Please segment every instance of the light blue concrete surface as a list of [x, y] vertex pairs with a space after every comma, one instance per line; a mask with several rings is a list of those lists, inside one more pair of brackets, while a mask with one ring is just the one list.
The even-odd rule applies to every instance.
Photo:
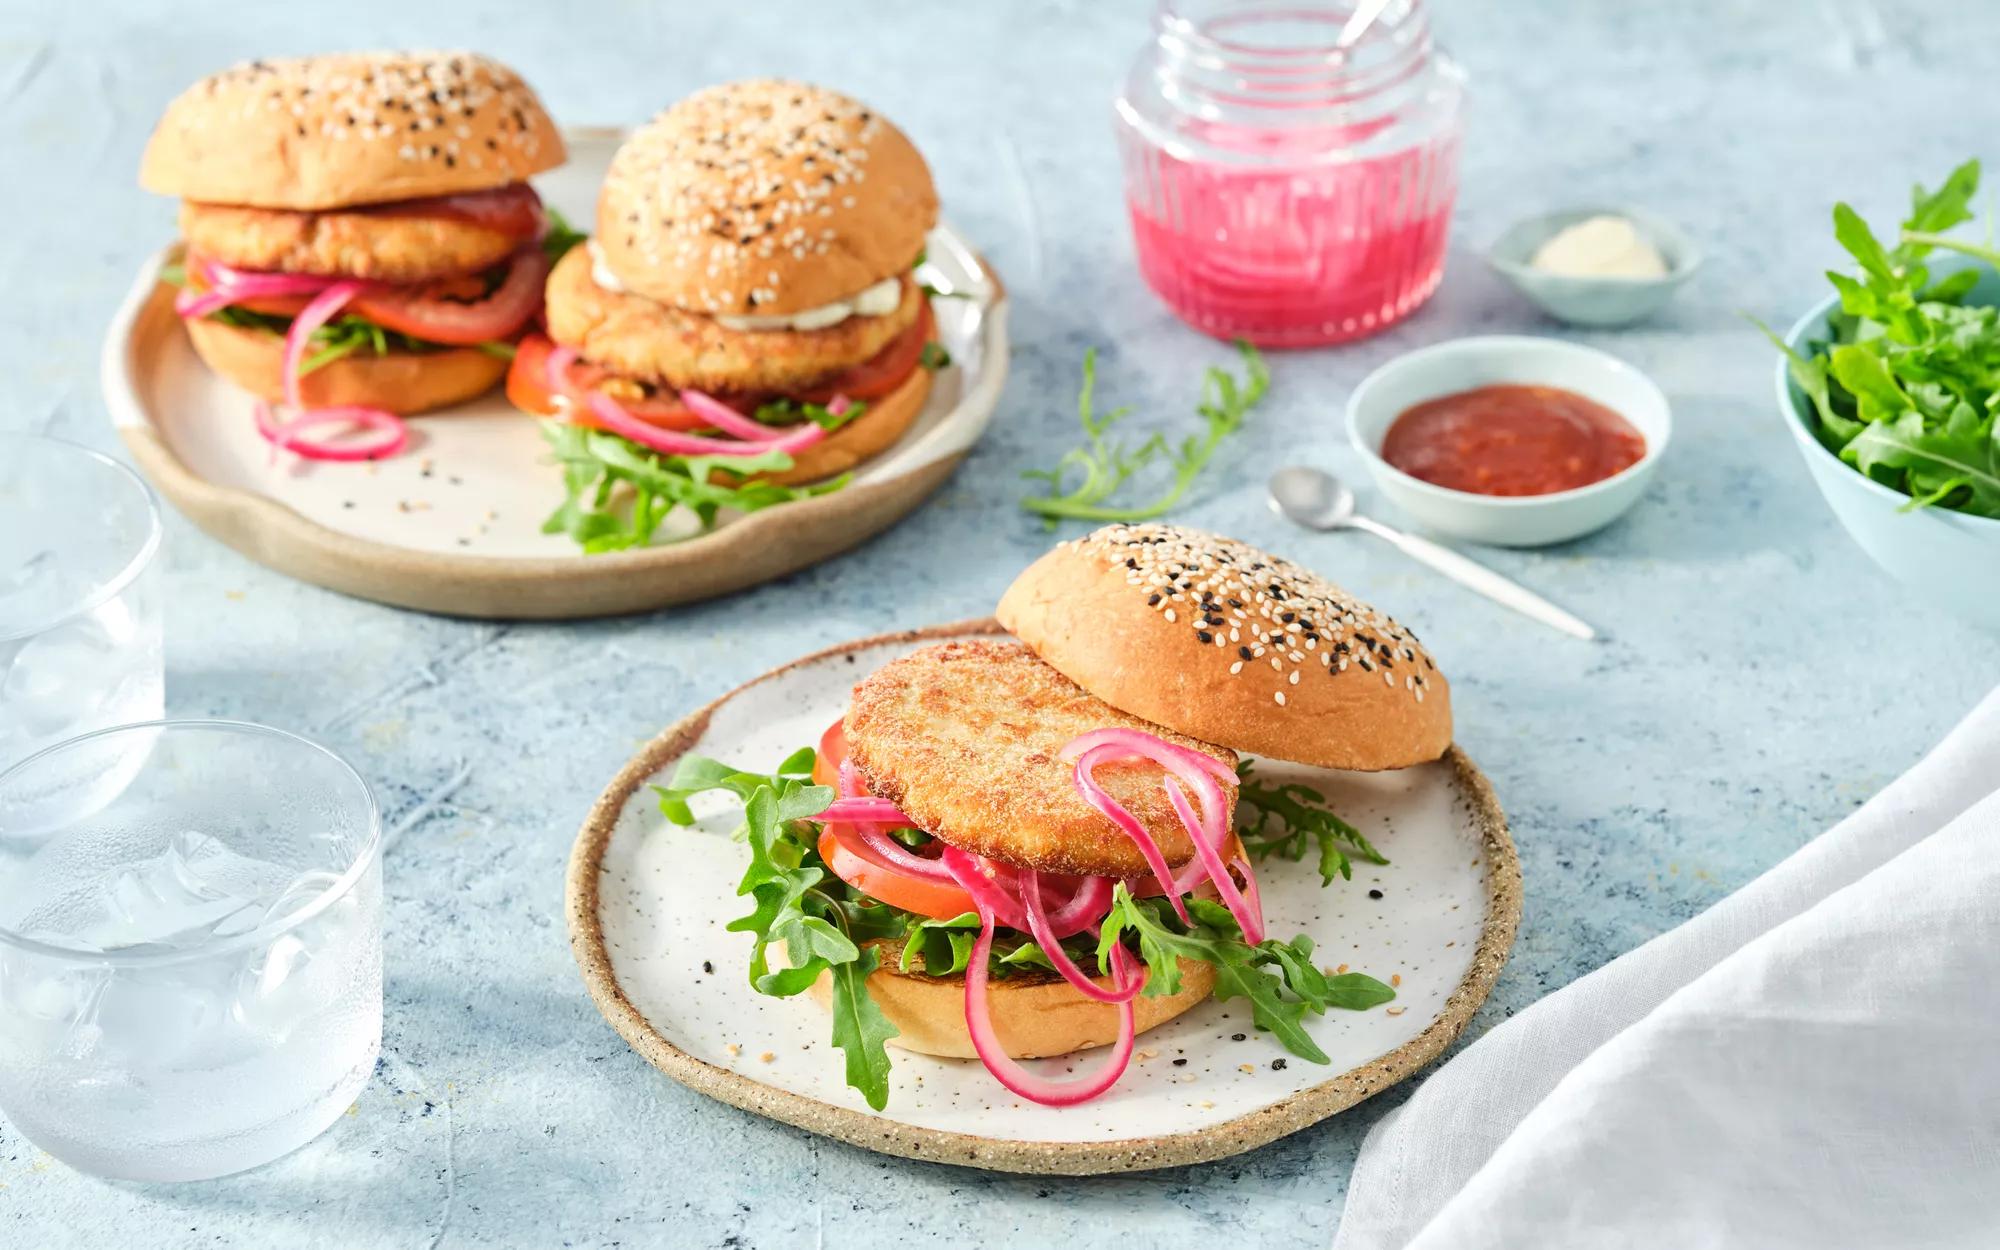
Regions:
[[[933, 504], [860, 552], [755, 593], [696, 608], [598, 624], [504, 626], [435, 619], [342, 598], [265, 572], [172, 517], [167, 550], [170, 712], [256, 719], [314, 734], [354, 759], [397, 819], [464, 772], [461, 785], [389, 851], [387, 1060], [353, 1116], [299, 1156], [224, 1183], [166, 1188], [103, 1184], [54, 1165], [0, 1124], [0, 1246], [43, 1246], [1166, 1245], [1320, 1246], [1329, 1240], [1358, 1141], [1393, 1096], [1244, 1157], [1205, 1167], [1099, 1181], [1017, 1178], [897, 1161], [819, 1139], [707, 1101], [647, 1067], [594, 1012], [570, 959], [560, 912], [571, 834], [594, 796], [639, 742], [685, 710], [800, 651], [884, 628], [978, 615], [1051, 536], [1015, 508], [1020, 469], [1046, 464], [1073, 440], [1072, 391], [1085, 347], [1103, 348], [1103, 389], [1163, 422], [1185, 419], [1199, 366], [1226, 351], [1176, 324], [1138, 282], [1123, 219], [1108, 100], [1147, 27], [1142, 3], [617, 5], [14, 3], [0, 11], [0, 148], [8, 220], [0, 244], [0, 424], [113, 446], [95, 381], [99, 334], [140, 259], [173, 233], [173, 208], [132, 185], [137, 155], [158, 108], [192, 78], [242, 57], [364, 45], [477, 46], [516, 64], [568, 122], [633, 122], [699, 84], [777, 71], [862, 93], [908, 129], [931, 157], [950, 217], [987, 250], [1014, 290], [1015, 372], [990, 436]], [[1834, 197], [1882, 214], [1969, 154], [1995, 155], [1988, 93], [2000, 7], [1870, 3], [1607, 5], [1456, 0], [1438, 21], [1472, 75], [1471, 129], [1450, 273], [1436, 301], [1392, 334], [1345, 349], [1278, 357], [1272, 398], [1179, 515], [1311, 562], [1417, 627], [1453, 678], [1460, 741], [1493, 777], [1523, 852], [1528, 904], [1518, 947], [1473, 1033], [1708, 905], [1785, 855], [1909, 764], [2000, 676], [1997, 641], [1915, 604], [1839, 532], [1769, 406], [1769, 351], [1738, 311], [1783, 324], [1823, 293]], [[1658, 322], [1628, 332], [1578, 335], [1651, 371], [1676, 405], [1677, 439], [1645, 501], [1613, 528], [1556, 551], [1480, 555], [1608, 630], [1604, 645], [1575, 645], [1437, 579], [1368, 538], [1289, 533], [1264, 512], [1259, 484], [1268, 466], [1294, 456], [1363, 477], [1337, 435], [1344, 394], [1369, 368], [1403, 349], [1471, 332], [1559, 333], [1481, 266], [1476, 254], [1516, 217], [1568, 202], [1640, 203], [1680, 221], [1710, 248], [1710, 264]]]

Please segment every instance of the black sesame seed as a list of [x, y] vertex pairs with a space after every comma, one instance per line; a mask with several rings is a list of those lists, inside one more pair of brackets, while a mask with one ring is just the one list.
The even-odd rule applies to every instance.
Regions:
[[1241, 1042], [1246, 1040], [1247, 1034], [1239, 1032], [1231, 1035], [1231, 1041]]
[[1180, 1067], [1186, 1066], [1188, 1060], [1184, 1057], [1180, 1058], [1176, 1058], [1171, 1061], [1173, 1066]]
[[712, 961], [703, 960], [702, 969], [705, 974], [714, 975], [714, 967]]
[[1368, 892], [1368, 896], [1372, 899], [1379, 900], [1384, 897], [1383, 891], [1378, 888], [1371, 888]]
[[1287, 1067], [1287, 1059], [1280, 1057], [1272, 1061], [1270, 1066], [1273, 1071], [1284, 1071]]
[[1253, 652], [1249, 646], [1239, 646], [1238, 653], [1240, 658], [1246, 660], [1253, 658]]
[[1201, 643], [1205, 645], [1211, 644], [1214, 640], [1213, 636], [1208, 630], [1198, 630], [1197, 635]]

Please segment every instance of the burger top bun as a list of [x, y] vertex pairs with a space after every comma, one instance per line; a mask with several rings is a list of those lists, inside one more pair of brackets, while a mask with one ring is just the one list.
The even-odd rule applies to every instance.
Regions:
[[1024, 571], [1002, 597], [997, 619], [1047, 663], [1112, 706], [1183, 734], [1244, 752], [1327, 768], [1365, 770], [1400, 768], [1440, 757], [1453, 740], [1448, 683], [1415, 637], [1389, 617], [1311, 572], [1235, 540], [1164, 524], [1120, 525], [1057, 546]]
[[466, 52], [369, 52], [247, 62], [200, 81], [169, 104], [143, 155], [139, 182], [150, 191], [200, 202], [293, 210], [319, 210], [497, 188], [560, 165], [567, 155], [560, 134], [533, 91], [509, 67]]
[[596, 242], [605, 264], [626, 288], [662, 303], [705, 315], [786, 315], [832, 304], [911, 269], [937, 219], [937, 197], [926, 162], [903, 133], [864, 104], [824, 88], [783, 80], [752, 80], [703, 89], [664, 111], [630, 137], [615, 156], [599, 199]]

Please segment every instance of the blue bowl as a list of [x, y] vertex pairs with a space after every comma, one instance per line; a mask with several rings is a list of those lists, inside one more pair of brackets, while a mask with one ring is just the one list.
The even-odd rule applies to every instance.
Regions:
[[[1877, 564], [1920, 596], [1980, 625], [2000, 630], [2000, 521], [1935, 507], [1903, 511], [1910, 498], [1869, 478], [1822, 445], [1813, 432], [1811, 401], [1794, 385], [1782, 358], [1775, 368], [1778, 405], [1816, 484], [1842, 526]], [[1791, 328], [1784, 341], [1804, 355], [1806, 340], [1828, 337], [1828, 317], [1839, 308], [1838, 295], [1823, 301]], [[1968, 300], [1980, 304], [2000, 304], [2000, 275], [1987, 268]], [[1947, 272], [1955, 266], [1940, 261], [1933, 272]]]

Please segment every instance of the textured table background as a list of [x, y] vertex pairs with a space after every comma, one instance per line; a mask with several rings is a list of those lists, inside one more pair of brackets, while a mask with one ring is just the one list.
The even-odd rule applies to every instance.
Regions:
[[[801, 651], [884, 628], [984, 614], [1013, 573], [1052, 539], [1014, 507], [1020, 469], [1047, 464], [1073, 440], [1072, 391], [1085, 347], [1104, 349], [1103, 390], [1160, 421], [1185, 421], [1200, 365], [1227, 353], [1173, 321], [1138, 282], [1122, 215], [1108, 101], [1146, 30], [1147, 6], [1129, 3], [612, 5], [336, 4], [12, 3], [0, 13], [0, 155], [8, 170], [0, 259], [0, 423], [112, 446], [96, 383], [98, 335], [141, 257], [172, 235], [173, 208], [133, 187], [137, 155], [159, 107], [194, 77], [244, 57], [371, 45], [480, 47], [520, 67], [567, 122], [634, 122], [699, 84], [765, 72], [801, 75], [863, 94], [909, 130], [932, 159], [950, 217], [988, 250], [1014, 291], [1015, 372], [990, 436], [938, 498], [897, 530], [844, 559], [738, 599], [652, 617], [570, 626], [472, 624], [393, 611], [288, 581], [240, 559], [173, 516], [167, 545], [169, 712], [257, 719], [311, 733], [355, 759], [404, 831], [388, 854], [386, 1065], [351, 1117], [307, 1150], [253, 1175], [184, 1188], [110, 1185], [72, 1174], [0, 1126], [0, 1245], [213, 1246], [1094, 1244], [1117, 1232], [1157, 1245], [1231, 1236], [1277, 1250], [1328, 1242], [1357, 1144], [1392, 1096], [1238, 1160], [1095, 1182], [1006, 1177], [882, 1158], [763, 1121], [688, 1093], [640, 1061], [593, 1011], [571, 962], [560, 916], [564, 860], [582, 812], [635, 745], [690, 707]], [[1985, 88], [2000, 7], [1867, 4], [1612, 6], [1448, 1], [1437, 22], [1473, 77], [1472, 121], [1450, 272], [1437, 300], [1392, 334], [1345, 349], [1276, 358], [1273, 396], [1180, 516], [1312, 563], [1415, 625], [1453, 676], [1460, 740], [1493, 777], [1523, 851], [1528, 906], [1519, 946], [1473, 1033], [1703, 908], [1773, 863], [1907, 766], [2000, 675], [1996, 641], [1913, 604], [1836, 529], [1770, 407], [1770, 352], [1737, 312], [1786, 321], [1823, 292], [1834, 197], [1885, 215], [1968, 154], [1994, 155]], [[1708, 266], [1659, 322], [1627, 333], [1582, 336], [1651, 371], [1675, 403], [1678, 436], [1646, 500], [1621, 524], [1563, 549], [1481, 555], [1609, 631], [1604, 645], [1575, 645], [1432, 577], [1366, 537], [1289, 533], [1263, 511], [1260, 482], [1285, 457], [1361, 474], [1336, 425], [1345, 393], [1372, 366], [1406, 348], [1477, 331], [1556, 333], [1486, 272], [1476, 252], [1515, 217], [1553, 205], [1639, 203], [1679, 220], [1712, 248]]]

